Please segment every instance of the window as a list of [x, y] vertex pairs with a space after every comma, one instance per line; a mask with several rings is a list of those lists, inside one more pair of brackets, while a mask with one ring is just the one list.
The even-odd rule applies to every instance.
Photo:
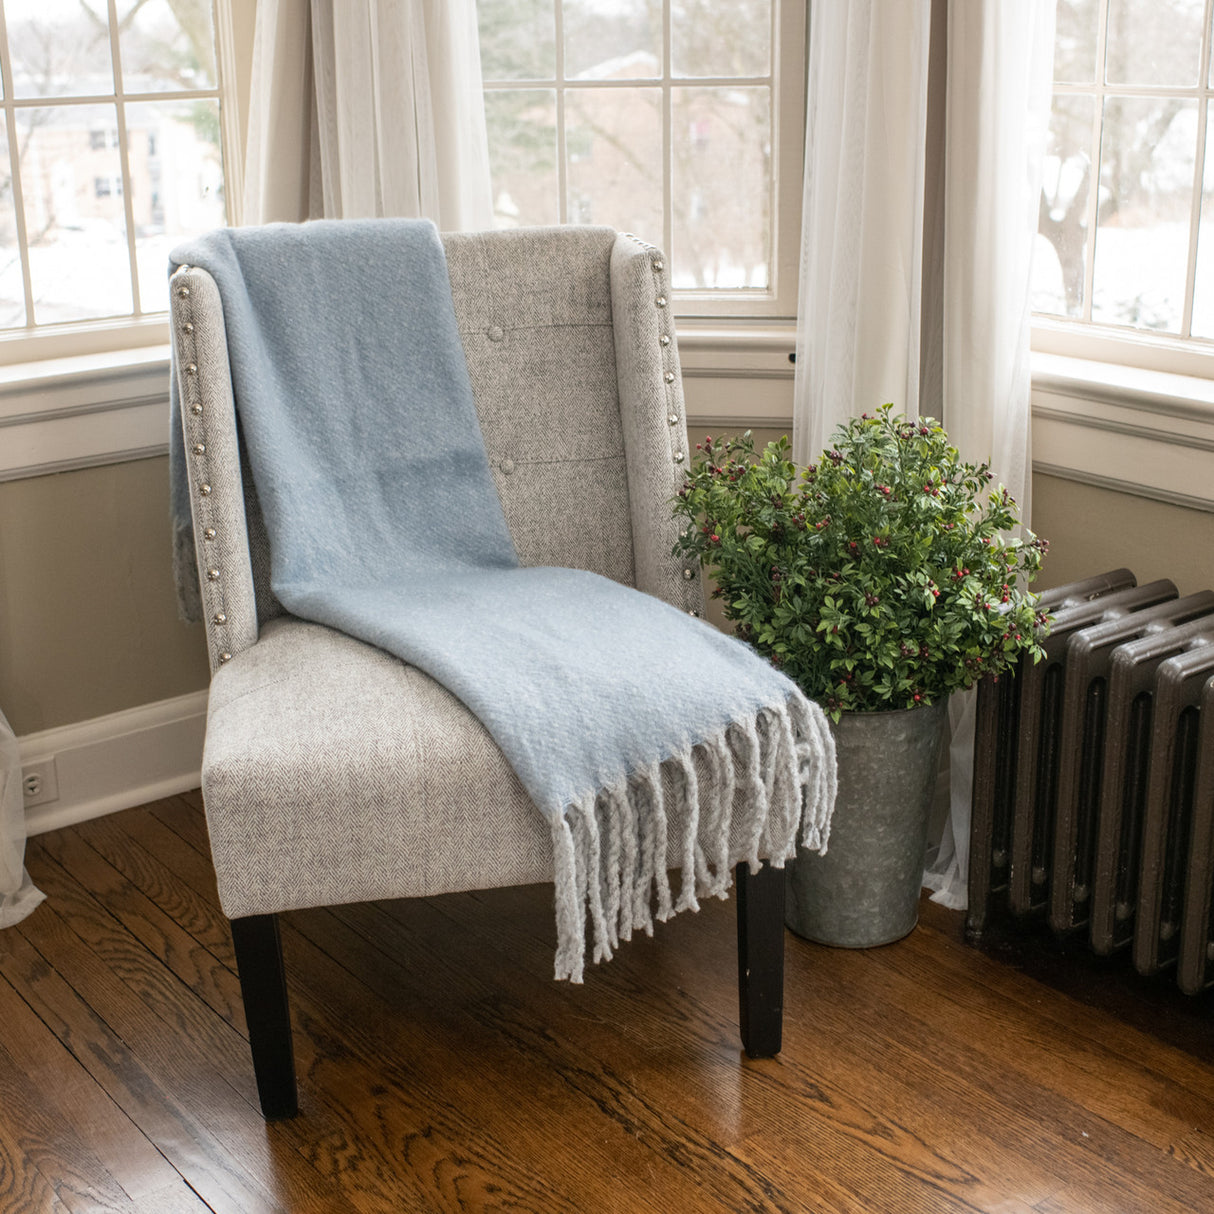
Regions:
[[795, 315], [804, 123], [805, 4], [775, 0], [479, 0], [478, 7], [496, 224], [503, 227], [564, 222], [601, 223], [634, 233], [670, 253], [676, 305], [683, 314]]
[[1058, 0], [1054, 91], [1034, 273], [1033, 307], [1040, 315], [1068, 322], [1054, 328], [1064, 334], [1085, 327], [1135, 341], [1141, 350], [1148, 335], [1196, 346], [1214, 341], [1214, 156], [1207, 153], [1211, 95], [1210, 12], [1206, 0]]
[[0, 24], [0, 340], [28, 340], [43, 332], [79, 331], [100, 321], [132, 323], [167, 310], [166, 266], [169, 248], [184, 235], [220, 225], [225, 221], [219, 102], [211, 0], [2, 0]]

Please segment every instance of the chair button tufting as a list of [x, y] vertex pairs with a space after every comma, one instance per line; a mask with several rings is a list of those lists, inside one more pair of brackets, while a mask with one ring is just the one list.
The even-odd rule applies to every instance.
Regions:
[[515, 469], [515, 464], [512, 459], [506, 458], [501, 461], [500, 468], [503, 474], [509, 475], [513, 473]]
[[690, 568], [683, 568], [683, 576], [684, 580], [690, 581], [694, 576], [694, 571]]
[[493, 342], [501, 342], [505, 336], [504, 331], [501, 327], [495, 325], [489, 328], [487, 332], [488, 339]]

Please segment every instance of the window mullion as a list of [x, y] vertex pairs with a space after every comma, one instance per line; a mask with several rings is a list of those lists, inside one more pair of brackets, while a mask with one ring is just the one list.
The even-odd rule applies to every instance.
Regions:
[[1196, 277], [1196, 267], [1202, 208], [1204, 167], [1207, 141], [1210, 56], [1211, 13], [1214, 0], [1206, 0], [1204, 13], [1197, 99], [1198, 105], [1193, 194], [1191, 208], [1185, 290], [1180, 335], [1185, 338], [1191, 337]]
[[8, 43], [6, 21], [2, 3], [0, 5], [0, 72], [8, 84], [3, 108], [9, 149], [11, 186], [17, 246], [21, 267], [26, 326], [31, 329], [35, 322], [33, 292], [24, 209], [24, 200], [20, 170], [19, 140], [15, 112], [12, 102], [13, 78]]
[[673, 111], [671, 21], [670, 0], [663, 0], [662, 11], [662, 57], [661, 80], [662, 97], [661, 108], [662, 125], [661, 142], [663, 230], [662, 237], [663, 249], [668, 258], [673, 256]]
[[565, 93], [565, 63], [563, 29], [563, 9], [562, 0], [554, 0], [555, 70], [558, 208], [558, 219], [561, 224], [568, 222], [568, 198]]
[[135, 237], [134, 208], [128, 150], [128, 136], [125, 115], [124, 83], [122, 74], [120, 45], [118, 31], [116, 0], [108, 0], [108, 13], [112, 67], [115, 85], [114, 102], [116, 109], [118, 144], [123, 195], [123, 207], [132, 291], [132, 312], [137, 317], [142, 315]]
[[1083, 320], [1090, 323], [1092, 315], [1092, 297], [1098, 216], [1104, 107], [1105, 95], [1109, 0], [1102, 0], [1098, 10], [1092, 142], [1090, 154], [1091, 174], [1089, 185], [1087, 228], [1085, 235], [1085, 258], [1083, 296]]

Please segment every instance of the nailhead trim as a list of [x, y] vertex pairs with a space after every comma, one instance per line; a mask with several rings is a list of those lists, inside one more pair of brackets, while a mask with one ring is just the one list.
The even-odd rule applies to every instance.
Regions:
[[[205, 474], [205, 465], [201, 461], [208, 451], [200, 429], [201, 421], [188, 420], [187, 432], [194, 427], [193, 434], [187, 433], [187, 442], [192, 441], [191, 451], [201, 460], [196, 466], [198, 496], [194, 508], [202, 539], [205, 543], [216, 540], [218, 532], [211, 519], [207, 500], [212, 494], [212, 484], [200, 478]], [[221, 571], [214, 565], [206, 570], [204, 587], [212, 587], [205, 592], [210, 600], [211, 613], [209, 623], [214, 629], [228, 625], [228, 617], [222, 605]], [[189, 384], [199, 383], [199, 369], [192, 346], [196, 330], [193, 320], [183, 318], [180, 323], [180, 332], [187, 340], [182, 342], [182, 358], [191, 360], [185, 363], [184, 370]], [[189, 402], [188, 419], [200, 419], [204, 413], [204, 403], [200, 400]], [[225, 664], [233, 658], [233, 652], [225, 649], [215, 655], [216, 664]], [[190, 299], [191, 289], [183, 283], [175, 289], [177, 297], [183, 300]]]

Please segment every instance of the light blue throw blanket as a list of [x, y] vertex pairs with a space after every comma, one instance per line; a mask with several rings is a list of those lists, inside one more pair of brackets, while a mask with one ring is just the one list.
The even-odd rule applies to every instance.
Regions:
[[[792, 683], [743, 645], [657, 599], [590, 573], [565, 568], [520, 568], [490, 472], [455, 318], [442, 244], [428, 221], [313, 222], [217, 231], [175, 250], [172, 261], [208, 269], [221, 291], [237, 408], [272, 550], [271, 587], [288, 611], [375, 644], [421, 669], [453, 692], [486, 726], [553, 830], [558, 934], [557, 976], [581, 981], [587, 913], [594, 928], [596, 962], [639, 927], [650, 930], [652, 896], [660, 918], [728, 888], [730, 833], [741, 830], [752, 866], [763, 853], [781, 865], [795, 850], [798, 831], [808, 847], [824, 847], [833, 799], [834, 749], [822, 715]], [[666, 875], [668, 814], [681, 819], [682, 886], [675, 904]], [[696, 746], [714, 778], [702, 796], [693, 755]]]

